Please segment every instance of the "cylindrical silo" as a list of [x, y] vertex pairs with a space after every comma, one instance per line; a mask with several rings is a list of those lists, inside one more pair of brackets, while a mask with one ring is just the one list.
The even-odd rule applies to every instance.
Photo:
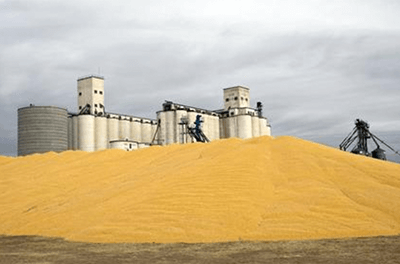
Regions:
[[181, 118], [186, 117], [187, 113], [187, 111], [185, 110], [176, 110], [175, 121], [174, 125], [175, 129], [175, 137], [174, 141], [177, 143], [185, 143], [184, 132], [186, 131], [182, 131], [182, 125], [178, 125], [182, 122]]
[[219, 134], [219, 124], [220, 123], [216, 122], [216, 116], [212, 115], [209, 116], [210, 120], [210, 141], [212, 141], [218, 139], [219, 135], [216, 134], [216, 132], [217, 130]]
[[219, 137], [220, 139], [227, 138], [226, 127], [227, 129], [227, 118], [222, 118], [222, 116], [219, 120], [219, 134], [220, 132]]
[[150, 121], [147, 120], [143, 120], [143, 122], [141, 128], [142, 141], [140, 142], [150, 143], [151, 141], [151, 126]]
[[119, 120], [115, 118], [109, 118], [107, 119], [108, 127], [108, 138], [107, 143], [109, 149], [110, 147], [110, 141], [118, 140], [119, 138]]
[[227, 118], [226, 119], [226, 134], [227, 138], [234, 137], [238, 137], [237, 132], [237, 116], [231, 116]]
[[133, 119], [133, 120], [130, 125], [131, 131], [130, 136], [131, 134], [131, 140], [133, 141], [140, 142], [142, 141], [141, 130], [141, 124], [140, 119]]
[[209, 130], [210, 126], [209, 115], [204, 113], [205, 114], [201, 113], [200, 113], [202, 121], [201, 126], [203, 132], [209, 140], [210, 137], [210, 133]]
[[260, 126], [259, 117], [257, 116], [253, 116], [251, 117], [252, 121], [252, 136], [255, 137], [259, 137], [261, 135], [260, 130]]
[[74, 150], [78, 150], [78, 116], [74, 115], [75, 116], [72, 116], [72, 148]]
[[252, 136], [252, 118], [251, 116], [246, 114], [247, 115], [239, 115], [238, 118], [238, 137], [244, 139], [251, 138]]
[[128, 139], [129, 141], [131, 138], [130, 134], [131, 132], [130, 125], [130, 121], [125, 119], [121, 120], [119, 120], [119, 139], [124, 140]]
[[262, 117], [260, 119], [259, 117], [260, 127], [260, 133], [262, 136], [267, 135], [271, 135], [270, 127], [266, 118]]
[[213, 116], [214, 130], [214, 140], [216, 140], [220, 139], [220, 121], [219, 116], [215, 115], [217, 116]]
[[261, 117], [260, 119], [259, 117], [260, 131], [260, 136], [264, 136], [266, 132], [266, 119]]
[[72, 116], [68, 116], [68, 133], [67, 131], [68, 135], [68, 150], [70, 150], [74, 147], [72, 145], [73, 143], [73, 127]]
[[189, 126], [194, 126], [194, 123], [196, 119], [196, 116], [199, 114], [196, 112], [187, 112], [187, 114], [188, 122]]
[[158, 111], [160, 112], [157, 112], [157, 118], [159, 123], [160, 121], [160, 126], [158, 134], [158, 140], [160, 144], [165, 145], [166, 135], [166, 112], [162, 111]]
[[102, 116], [97, 116], [95, 119], [95, 144], [96, 148], [94, 149], [98, 150], [107, 149], [108, 147], [108, 137], [107, 132], [108, 134], [107, 123], [107, 118]]
[[265, 135], [271, 136], [271, 126], [268, 124], [266, 127]]
[[95, 116], [91, 115], [79, 115], [78, 118], [78, 146], [79, 150], [86, 151], [95, 151]]
[[62, 108], [51, 106], [31, 106], [18, 109], [18, 156], [36, 153], [42, 153], [50, 151], [60, 152], [68, 149], [68, 119], [67, 110]]
[[166, 125], [165, 123], [166, 129], [166, 143], [167, 145], [172, 144], [174, 143], [175, 135], [175, 133], [174, 133], [176, 129], [175, 128], [175, 111], [166, 111]]

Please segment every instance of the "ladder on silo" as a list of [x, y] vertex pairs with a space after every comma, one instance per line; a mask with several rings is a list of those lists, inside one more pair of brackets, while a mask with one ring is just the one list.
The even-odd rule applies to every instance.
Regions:
[[187, 117], [182, 117], [180, 122], [179, 125], [181, 125], [182, 130], [181, 128], [182, 133], [181, 134], [182, 138], [181, 139], [182, 143], [187, 143], [187, 137], [185, 137], [185, 135], [189, 135], [191, 139], [192, 143], [196, 141], [197, 142], [201, 142], [205, 143], [206, 142], [210, 142], [210, 141], [204, 133], [201, 128], [201, 123], [203, 122], [201, 119], [201, 115], [197, 115], [196, 117], [196, 121], [194, 123], [195, 127], [190, 127], [189, 124]]
[[[157, 127], [152, 140], [150, 144], [150, 145], [154, 145], [154, 142], [158, 133], [160, 129], [161, 124], [161, 120], [159, 119], [157, 123]], [[160, 140], [159, 137], [157, 141], [157, 145], [160, 145]]]

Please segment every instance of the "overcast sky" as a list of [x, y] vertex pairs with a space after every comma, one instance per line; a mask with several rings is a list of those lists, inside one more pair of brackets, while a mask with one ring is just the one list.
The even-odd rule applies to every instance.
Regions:
[[105, 79], [105, 104], [108, 111], [155, 118], [165, 99], [208, 109], [219, 109], [223, 107], [222, 88], [243, 84], [250, 88], [252, 107], [259, 101], [263, 102], [265, 116], [269, 118], [273, 135], [291, 135], [335, 146], [352, 130], [355, 118], [362, 118], [370, 123], [372, 131], [394, 147], [400, 150], [400, 0], [250, 0], [242, 1], [176, 0], [172, 1], [98, 0], [0, 0], [0, 155], [16, 155], [17, 139], [17, 109], [33, 103], [37, 105], [57, 105], [76, 112], [76, 80], [81, 76], [100, 73]]

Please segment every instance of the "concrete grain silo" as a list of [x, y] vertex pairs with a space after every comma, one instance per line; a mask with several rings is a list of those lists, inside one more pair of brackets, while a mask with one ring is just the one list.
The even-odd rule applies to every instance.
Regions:
[[166, 112], [162, 111], [158, 111], [157, 114], [158, 122], [160, 122], [160, 127], [158, 133], [158, 139], [161, 145], [166, 145]]
[[166, 145], [175, 143], [174, 139], [175, 137], [175, 111], [169, 110], [171, 111], [166, 111], [166, 124], [165, 122], [166, 130]]
[[119, 139], [119, 121], [117, 118], [111, 117], [107, 119], [108, 126], [107, 124], [108, 130], [108, 138], [107, 140], [109, 148], [110, 148], [110, 141], [120, 140]]
[[247, 114], [237, 115], [237, 122], [238, 132], [237, 137], [244, 139], [251, 138], [252, 136], [252, 120], [250, 115]]
[[140, 119], [133, 119], [131, 123], [131, 137], [133, 141], [140, 142], [142, 141], [141, 124]]
[[215, 113], [212, 118], [213, 120], [213, 127], [214, 131], [213, 136], [213, 140], [219, 139], [220, 137], [220, 129], [219, 118]]
[[119, 120], [119, 139], [123, 140], [127, 139], [129, 140], [131, 139], [131, 135], [130, 120], [124, 118], [124, 119]]
[[258, 116], [253, 116], [251, 117], [252, 121], [252, 129], [253, 137], [259, 137], [260, 135], [260, 120]]
[[108, 137], [107, 133], [108, 133], [107, 123], [107, 119], [106, 117], [98, 116], [95, 119], [95, 128], [96, 126], [95, 136], [96, 150], [100, 150], [107, 149], [108, 145]]
[[91, 115], [87, 114], [89, 115], [79, 115], [78, 118], [78, 144], [79, 150], [91, 152], [91, 151], [95, 151], [95, 116]]
[[68, 149], [68, 114], [66, 109], [53, 106], [35, 106], [31, 105], [31, 106], [18, 109], [18, 155], [21, 156], [36, 153], [42, 153], [50, 151], [60, 152]]
[[151, 129], [151, 125], [150, 121], [146, 120], [143, 120], [143, 123], [141, 125], [141, 130], [142, 140], [140, 140], [144, 143], [150, 143], [152, 139]]
[[182, 128], [181, 125], [178, 125], [181, 123], [181, 119], [186, 117], [187, 115], [187, 111], [185, 110], [176, 110], [175, 120], [174, 127], [175, 133], [175, 137], [174, 141], [178, 143], [184, 143], [182, 137], [182, 133], [186, 132], [181, 130], [183, 129]]

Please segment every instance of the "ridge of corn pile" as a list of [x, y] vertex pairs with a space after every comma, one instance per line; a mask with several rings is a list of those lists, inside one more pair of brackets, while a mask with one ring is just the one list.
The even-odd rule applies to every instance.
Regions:
[[247, 240], [288, 240], [390, 235], [400, 234], [400, 165], [353, 154], [292, 137], [284, 136], [279, 138], [262, 137], [246, 140], [234, 139], [219, 140], [206, 144], [201, 143], [149, 148], [131, 152], [119, 150], [107, 150], [89, 153], [78, 151], [67, 151], [59, 154], [53, 153], [39, 154], [23, 157], [0, 157], [0, 235], [35, 235], [65, 238], [69, 240], [95, 242], [152, 242], [163, 243], [186, 242], [213, 242]]

